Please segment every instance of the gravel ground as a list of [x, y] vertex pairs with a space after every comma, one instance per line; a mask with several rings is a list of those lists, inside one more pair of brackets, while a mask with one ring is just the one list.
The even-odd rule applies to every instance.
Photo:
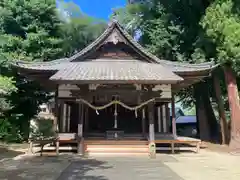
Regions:
[[39, 180], [106, 180], [131, 180], [135, 179], [142, 180], [160, 180], [200, 180], [204, 179], [217, 180], [240, 180], [240, 157], [231, 155], [226, 153], [219, 153], [206, 150], [202, 150], [199, 154], [193, 153], [181, 153], [172, 155], [170, 154], [158, 154], [156, 159], [150, 159], [147, 157], [139, 156], [133, 157], [107, 157], [83, 158], [75, 154], [62, 154], [58, 157], [54, 157], [45, 156], [41, 157], [37, 156], [24, 156], [18, 160], [8, 159], [0, 162], [0, 180], [32, 180], [30, 179]]

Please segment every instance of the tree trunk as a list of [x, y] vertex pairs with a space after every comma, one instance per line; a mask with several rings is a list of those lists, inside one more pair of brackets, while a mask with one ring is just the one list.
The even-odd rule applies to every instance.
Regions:
[[198, 84], [194, 86], [194, 94], [196, 101], [196, 106], [197, 124], [197, 128], [199, 136], [200, 139], [205, 141], [209, 141], [211, 139], [210, 136], [210, 132], [209, 125], [207, 121], [207, 118], [203, 103], [202, 98], [200, 87], [200, 85]]
[[202, 97], [205, 111], [207, 116], [207, 120], [209, 124], [210, 130], [211, 141], [218, 142], [219, 142], [220, 138], [219, 133], [219, 126], [215, 115], [214, 112], [210, 98], [209, 90], [207, 82], [206, 82], [204, 83], [203, 83], [201, 88], [202, 90]]
[[218, 105], [218, 109], [220, 121], [221, 131], [221, 136], [222, 144], [228, 144], [229, 142], [229, 134], [228, 129], [227, 122], [225, 114], [224, 105], [223, 100], [221, 96], [222, 96], [221, 85], [220, 87], [219, 77], [218, 79], [217, 75], [215, 75], [213, 76], [214, 80], [214, 84], [216, 99]]
[[231, 131], [230, 148], [232, 152], [240, 152], [240, 106], [239, 101], [238, 88], [236, 82], [236, 77], [231, 67], [226, 65], [224, 68], [224, 71], [227, 88], [228, 94], [229, 107], [230, 111], [231, 119]]
[[196, 107], [197, 117], [199, 128], [200, 137], [202, 140], [209, 141], [216, 140], [216, 138], [218, 134], [218, 126], [217, 122], [211, 103], [209, 94], [208, 87], [206, 82], [201, 82], [196, 85], [195, 86]]

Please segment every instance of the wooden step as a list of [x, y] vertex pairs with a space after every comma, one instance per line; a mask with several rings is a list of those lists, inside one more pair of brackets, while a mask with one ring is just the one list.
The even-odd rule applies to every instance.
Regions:
[[[69, 151], [76, 150], [77, 150], [77, 147], [71, 146], [59, 146], [59, 150]], [[56, 147], [54, 146], [50, 146], [48, 147], [44, 147], [43, 150], [49, 150], [47, 151], [52, 150], [56, 150]]]
[[84, 143], [88, 145], [92, 144], [97, 145], [148, 145], [148, 141], [134, 140], [85, 140]]
[[87, 147], [86, 150], [87, 151], [105, 152], [148, 152], [148, 148], [146, 147], [139, 148], [125, 147], [105, 147], [101, 146], [103, 147]]
[[121, 156], [132, 155], [130, 156], [137, 155], [148, 155], [148, 145], [147, 143], [143, 141], [144, 142], [139, 141], [135, 141], [135, 144], [131, 143], [133, 142], [125, 141], [105, 141], [100, 143], [91, 141], [90, 143], [88, 142], [86, 143], [85, 141], [85, 151], [87, 155], [92, 156], [99, 156], [103, 155], [110, 156]]
[[122, 144], [124, 145], [116, 144], [118, 145], [108, 144], [85, 144], [85, 147], [97, 147], [95, 148], [99, 147], [112, 148], [144, 148], [149, 146], [147, 145], [128, 145]]
[[106, 157], [107, 156], [112, 157], [121, 156], [119, 157], [124, 156], [132, 156], [130, 157], [137, 156], [148, 156], [148, 153], [144, 152], [87, 152], [86, 154], [89, 156], [94, 156], [92, 157], [97, 156], [102, 156]]

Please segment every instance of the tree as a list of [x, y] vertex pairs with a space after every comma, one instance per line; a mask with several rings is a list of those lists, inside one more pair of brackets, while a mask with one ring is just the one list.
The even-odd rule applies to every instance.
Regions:
[[87, 17], [82, 17], [78, 18], [71, 18], [71, 21], [68, 22], [61, 27], [61, 34], [63, 38], [64, 42], [62, 49], [65, 53], [65, 56], [70, 56], [74, 54], [84, 48], [97, 38], [105, 29], [106, 27], [106, 23], [93, 21]]
[[18, 75], [16, 71], [9, 66], [12, 61], [19, 60], [30, 61], [34, 60], [43, 61], [47, 61], [61, 57], [64, 53], [61, 48], [63, 42], [59, 30], [62, 23], [59, 18], [56, 9], [55, 1], [51, 0], [47, 1], [43, 0], [30, 0], [26, 1], [20, 0], [3, 0], [0, 4], [0, 38], [5, 40], [0, 45], [0, 52], [2, 61], [0, 68], [1, 76], [5, 87], [7, 85], [17, 89], [18, 90], [4, 96], [5, 100], [11, 108], [4, 113], [4, 120], [8, 121], [5, 129], [10, 132], [16, 132], [13, 136], [15, 136], [18, 132], [20, 138], [28, 138], [29, 123], [30, 119], [38, 112], [38, 106], [40, 104], [48, 99], [48, 94], [44, 91], [36, 84]]
[[65, 56], [71, 56], [85, 47], [94, 40], [105, 30], [106, 26], [106, 22], [100, 19], [94, 18], [89, 16], [85, 14], [81, 11], [79, 6], [74, 3], [70, 1], [70, 2], [59, 1], [58, 4], [59, 8], [59, 12], [61, 19], [65, 22], [61, 27], [60, 31], [61, 33], [61, 37], [63, 38], [64, 42], [62, 48], [62, 50], [66, 53]]
[[23, 139], [28, 137], [29, 129], [29, 121], [39, 112], [39, 105], [51, 98], [50, 94], [46, 91], [36, 82], [31, 81], [19, 75], [17, 71], [9, 65], [14, 60], [33, 61], [49, 61], [71, 55], [85, 47], [91, 41], [101, 33], [106, 25], [105, 22], [88, 16], [82, 13], [79, 8], [73, 3], [65, 3], [62, 9], [56, 6], [56, 0], [2, 0], [0, 4], [0, 70], [1, 74], [0, 79], [0, 88], [4, 90], [10, 88], [15, 91], [10, 91], [2, 97], [4, 103], [3, 106], [8, 106], [7, 110], [4, 110], [3, 123], [2, 130], [7, 132], [2, 133], [6, 137], [14, 141]]
[[[142, 45], [148, 48], [152, 53], [161, 58], [174, 61], [179, 61], [181, 62], [186, 61], [190, 63], [194, 63], [210, 61], [215, 57], [216, 52], [215, 45], [206, 34], [200, 23], [201, 19], [204, 17], [206, 8], [209, 6], [210, 2], [206, 0], [198, 1], [187, 0], [183, 1], [176, 0], [168, 1], [150, 0], [139, 3], [135, 3], [135, 6], [139, 5], [138, 12], [131, 13], [130, 9], [125, 7], [125, 11], [121, 10], [120, 12], [128, 12], [126, 13], [119, 13], [119, 16], [124, 16], [118, 19], [125, 19], [138, 18], [138, 21], [133, 26], [142, 33], [141, 34], [139, 41]], [[209, 126], [209, 136], [204, 139], [209, 140], [216, 136], [217, 130], [217, 123], [210, 100], [212, 93], [204, 93], [201, 91], [194, 91], [195, 88], [191, 87], [181, 91], [178, 95], [183, 102], [188, 105], [197, 104], [202, 99], [204, 104], [196, 107], [204, 108], [200, 111], [196, 111], [198, 112], [208, 113], [208, 116], [200, 117], [204, 114], [197, 115], [201, 120], [200, 124], [205, 120], [206, 126]], [[197, 87], [201, 89], [205, 87], [207, 83], [200, 83], [201, 87]], [[125, 27], [128, 23], [123, 21]], [[194, 97], [201, 97], [201, 99], [197, 99]], [[201, 132], [206, 131], [202, 128]], [[130, 8], [133, 5], [129, 5]]]
[[216, 45], [216, 60], [224, 66], [224, 70], [228, 92], [229, 105], [231, 112], [231, 137], [230, 146], [232, 150], [237, 150], [239, 153], [240, 145], [240, 120], [239, 122], [240, 114], [240, 108], [238, 91], [237, 82], [237, 76], [239, 76], [239, 71], [240, 59], [239, 61], [240, 53], [240, 43], [239, 45], [240, 37], [240, 19], [239, 2], [234, 0], [225, 0], [217, 1], [217, 0], [209, 6], [206, 12], [206, 14], [201, 23], [207, 34], [212, 40]]

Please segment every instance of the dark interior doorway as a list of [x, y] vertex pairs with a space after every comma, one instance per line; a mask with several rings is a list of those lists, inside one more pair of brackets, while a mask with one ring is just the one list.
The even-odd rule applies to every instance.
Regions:
[[[99, 110], [98, 113], [94, 110], [90, 108], [89, 109], [89, 130], [88, 128], [89, 133], [104, 133], [108, 130], [112, 130], [114, 127], [114, 115], [115, 107], [111, 106], [107, 108], [102, 110]], [[141, 125], [141, 112], [138, 112], [136, 118], [135, 111], [131, 111], [119, 105], [117, 107], [117, 114], [118, 129], [123, 131], [126, 133], [140, 133], [142, 132]], [[103, 104], [100, 104], [96, 106], [99, 106]]]
[[79, 111], [79, 107], [78, 103], [71, 102], [70, 104], [69, 102], [70, 108], [71, 106], [70, 119], [70, 133], [74, 133], [78, 132], [78, 127], [79, 117], [78, 113]]
[[[104, 133], [108, 130], [113, 128], [114, 124], [114, 117], [113, 113], [114, 113], [113, 107], [109, 107], [102, 110], [97, 111], [93, 109], [89, 108], [89, 116], [88, 114], [89, 120], [88, 118], [89, 123], [89, 127], [88, 131], [91, 133]], [[95, 106], [102, 106], [99, 104]]]
[[140, 133], [142, 132], [141, 125], [141, 112], [139, 111], [136, 113], [133, 111], [127, 109], [121, 106], [118, 106], [118, 125], [119, 129], [123, 130], [126, 133]]

